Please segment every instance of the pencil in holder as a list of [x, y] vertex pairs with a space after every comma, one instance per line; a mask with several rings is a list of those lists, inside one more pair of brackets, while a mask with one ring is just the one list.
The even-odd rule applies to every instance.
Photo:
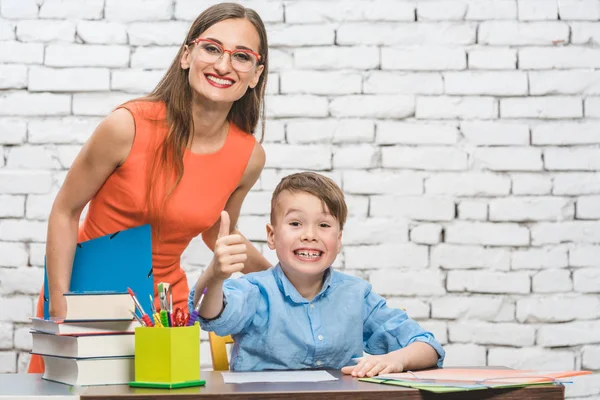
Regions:
[[128, 383], [133, 387], [173, 388], [205, 385], [205, 381], [200, 380], [200, 352], [199, 336], [200, 332], [199, 324], [191, 326], [179, 327], [136, 327], [135, 332], [135, 381]]

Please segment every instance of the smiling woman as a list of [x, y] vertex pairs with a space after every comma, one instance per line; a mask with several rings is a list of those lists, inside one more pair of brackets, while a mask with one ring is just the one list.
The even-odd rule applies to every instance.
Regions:
[[[260, 175], [265, 161], [264, 149], [253, 135], [262, 116], [264, 133], [264, 98], [268, 68], [268, 46], [265, 28], [257, 13], [238, 4], [224, 3], [209, 7], [194, 21], [177, 55], [164, 77], [148, 96], [122, 104], [101, 122], [74, 162], [56, 198], [49, 217], [46, 253], [51, 317], [62, 318], [66, 313], [66, 303], [63, 294], [68, 291], [75, 248], [78, 242], [148, 223], [152, 226], [152, 255], [154, 282], [169, 282], [173, 291], [174, 308], [187, 309], [188, 286], [185, 273], [180, 266], [180, 256], [191, 240], [199, 234], [212, 250], [219, 232], [221, 211], [226, 211], [231, 220], [228, 226], [235, 227], [243, 200]], [[243, 272], [267, 269], [271, 264], [240, 234], [248, 250]], [[44, 368], [41, 356], [32, 356], [29, 372], [41, 373]], [[82, 210], [89, 201], [89, 210], [82, 225], [78, 224]], [[40, 293], [37, 314], [43, 316], [43, 293]], [[204, 273], [211, 275], [212, 263]]]

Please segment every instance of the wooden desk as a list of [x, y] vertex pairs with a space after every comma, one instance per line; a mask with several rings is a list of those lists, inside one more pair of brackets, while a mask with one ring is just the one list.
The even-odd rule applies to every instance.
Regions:
[[329, 370], [331, 374], [340, 379], [336, 381], [304, 383], [263, 383], [229, 384], [224, 383], [220, 372], [206, 371], [201, 371], [201, 378], [207, 382], [205, 387], [188, 388], [171, 390], [131, 388], [125, 385], [88, 387], [80, 396], [81, 400], [88, 399], [119, 399], [131, 397], [137, 400], [157, 398], [162, 400], [177, 399], [223, 400], [228, 398], [250, 400], [269, 399], [320, 400], [340, 400], [344, 399], [361, 400], [373, 399], [430, 400], [438, 399], [443, 400], [472, 400], [476, 399], [517, 400], [529, 399], [540, 400], [564, 400], [564, 389], [562, 385], [556, 386], [534, 387], [515, 389], [486, 390], [439, 395], [396, 386], [361, 382], [348, 376], [343, 376], [339, 371]]

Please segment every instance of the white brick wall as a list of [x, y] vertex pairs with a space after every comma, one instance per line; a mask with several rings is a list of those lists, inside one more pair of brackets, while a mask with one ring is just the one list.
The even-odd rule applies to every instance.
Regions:
[[[261, 14], [269, 30], [271, 78], [267, 100], [266, 169], [244, 205], [239, 227], [273, 261], [275, 256], [264, 244], [271, 192], [281, 177], [303, 169], [317, 170], [333, 178], [345, 189], [350, 209], [343, 250], [335, 265], [348, 273], [370, 279], [375, 290], [425, 323], [447, 343], [447, 365], [504, 365], [520, 368], [559, 369], [586, 368], [600, 373], [600, 48], [600, 0], [491, 0], [241, 1]], [[192, 19], [212, 2], [189, 0], [0, 0], [0, 297], [0, 372], [24, 371], [30, 345], [27, 328], [41, 279], [48, 213], [67, 168], [98, 122], [118, 104], [150, 91], [167, 69]], [[211, 257], [201, 240], [194, 240], [182, 260], [192, 282]], [[592, 378], [568, 390], [567, 396], [590, 399], [600, 397], [600, 386]], [[210, 364], [205, 341], [202, 363]]]

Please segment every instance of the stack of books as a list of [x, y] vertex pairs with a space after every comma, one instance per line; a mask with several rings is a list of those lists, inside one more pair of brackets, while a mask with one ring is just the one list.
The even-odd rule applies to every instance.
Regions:
[[127, 293], [103, 292], [80, 292], [65, 294], [67, 305], [67, 314], [64, 320], [32, 318], [32, 353], [43, 356], [45, 366], [44, 379], [71, 385], [101, 385], [126, 384], [134, 379], [134, 330], [141, 324], [131, 315], [135, 307], [132, 297]]

